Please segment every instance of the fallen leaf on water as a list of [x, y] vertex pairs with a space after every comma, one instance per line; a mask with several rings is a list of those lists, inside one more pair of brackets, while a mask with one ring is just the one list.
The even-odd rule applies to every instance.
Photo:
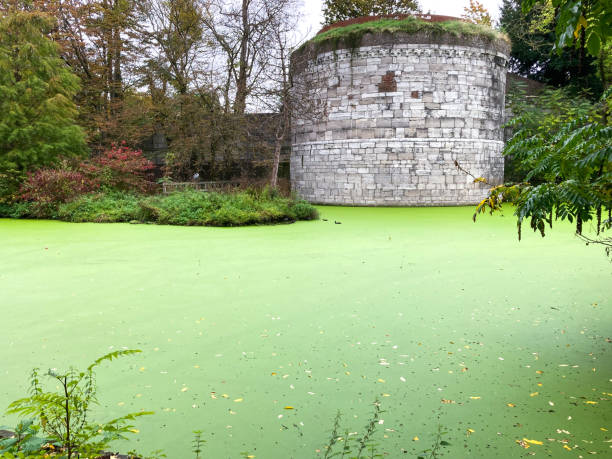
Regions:
[[222, 394], [222, 397], [227, 399], [228, 397], [229, 399], [229, 395], [227, 394]]
[[563, 448], [569, 451], [570, 451], [573, 449], [567, 445], [563, 445]]
[[271, 375], [271, 376], [275, 376], [278, 374], [276, 372], [272, 372]]
[[417, 436], [416, 436], [411, 440], [415, 441], [419, 441], [419, 437]]
[[510, 407], [515, 407], [516, 405], [512, 403], [507, 403], [507, 406]]
[[441, 403], [446, 404], [455, 404], [456, 402], [454, 400], [444, 399], [445, 398], [441, 399]]
[[471, 396], [470, 399], [477, 400], [482, 398], [479, 396]]
[[543, 442], [541, 441], [536, 440], [532, 440], [525, 438], [523, 438], [523, 441], [530, 444], [535, 445], [543, 445]]
[[606, 432], [609, 430], [603, 427], [602, 427], [599, 429]]
[[522, 447], [526, 449], [527, 449], [531, 446], [530, 445], [522, 440], [516, 440], [516, 443], [520, 445]]
[[534, 392], [530, 394], [530, 397], [534, 397], [540, 394], [538, 393], [540, 392]]
[[243, 400], [243, 398], [238, 398], [233, 400], [235, 401], [233, 402], [242, 402]]
[[295, 408], [292, 406], [285, 406], [284, 409], [287, 410], [292, 410]]
[[539, 370], [537, 370], [536, 373], [541, 375], [542, 373], [543, 375], [543, 371]]
[[594, 401], [585, 401], [586, 404], [598, 404], [598, 402]]
[[475, 432], [475, 430], [470, 428], [467, 429], [467, 434], [468, 436]]
[[392, 395], [385, 393], [383, 393], [382, 396], [385, 397], [389, 397]]
[[378, 382], [381, 383], [385, 383], [385, 380], [384, 379], [380, 379], [379, 377]]
[[132, 428], [128, 430], [133, 433], [137, 433], [136, 434], [140, 432], [138, 429]]
[[188, 387], [183, 387], [181, 390], [181, 392], [186, 392], [188, 389]]

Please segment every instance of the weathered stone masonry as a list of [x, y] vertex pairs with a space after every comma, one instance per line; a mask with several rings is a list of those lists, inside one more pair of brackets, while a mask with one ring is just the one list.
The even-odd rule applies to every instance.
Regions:
[[[480, 38], [460, 39], [453, 37], [420, 37], [401, 33], [366, 35], [356, 49], [311, 49], [311, 58], [298, 74], [302, 82], [312, 85], [311, 96], [326, 103], [326, 113], [314, 121], [306, 117], [294, 119], [291, 164], [292, 187], [302, 197], [314, 203], [353, 205], [417, 206], [473, 204], [486, 197], [489, 186], [474, 182], [474, 177], [486, 177], [493, 184], [503, 181], [503, 134], [502, 127], [508, 45], [501, 41], [493, 43]], [[455, 168], [455, 161], [473, 177]]]

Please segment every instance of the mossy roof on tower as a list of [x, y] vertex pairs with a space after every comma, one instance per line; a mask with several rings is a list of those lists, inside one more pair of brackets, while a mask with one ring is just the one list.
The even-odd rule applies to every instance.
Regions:
[[[493, 45], [498, 50], [507, 52], [509, 45], [509, 38], [503, 33], [486, 26], [471, 23], [457, 19], [432, 21], [425, 18], [408, 16], [402, 19], [388, 18], [366, 18], [369, 20], [362, 22], [358, 21], [346, 25], [327, 27], [314, 37], [299, 48], [298, 52], [308, 48], [314, 48], [318, 53], [342, 49], [352, 49], [362, 46], [370, 46], [380, 44], [388, 44], [390, 35], [396, 37], [398, 42], [429, 43], [440, 43], [473, 45], [477, 43], [484, 45]], [[379, 38], [373, 40], [371, 36], [378, 36]], [[387, 36], [381, 40], [381, 36]], [[370, 38], [365, 40], [366, 35]]]

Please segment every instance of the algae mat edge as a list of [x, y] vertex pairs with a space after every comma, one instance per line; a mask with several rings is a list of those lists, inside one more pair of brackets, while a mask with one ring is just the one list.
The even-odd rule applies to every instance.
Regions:
[[320, 207], [324, 221], [267, 227], [229, 228], [187, 228], [141, 225], [68, 224], [59, 222], [0, 220], [0, 300], [3, 328], [0, 356], [0, 407], [27, 391], [27, 375], [33, 366], [62, 368], [70, 364], [83, 366], [107, 351], [124, 347], [143, 349], [143, 353], [100, 368], [101, 417], [108, 418], [127, 411], [154, 410], [157, 414], [138, 423], [139, 433], [118, 449], [134, 448], [145, 452], [163, 448], [172, 459], [190, 458], [191, 430], [201, 429], [207, 442], [204, 457], [237, 458], [243, 450], [259, 458], [314, 458], [327, 439], [336, 410], [343, 412], [343, 425], [352, 432], [361, 431], [376, 397], [385, 411], [377, 438], [388, 457], [412, 457], [432, 444], [438, 421], [447, 428], [448, 457], [522, 457], [530, 453], [550, 458], [609, 452], [612, 382], [610, 288], [612, 268], [600, 249], [583, 245], [571, 235], [571, 227], [558, 225], [545, 239], [525, 231], [523, 242], [517, 243], [512, 214], [471, 222], [472, 208], [398, 209]]

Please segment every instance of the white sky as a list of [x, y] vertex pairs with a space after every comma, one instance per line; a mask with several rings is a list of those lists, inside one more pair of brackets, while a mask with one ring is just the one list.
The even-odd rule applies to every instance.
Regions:
[[[323, 0], [302, 0], [303, 4], [304, 20], [301, 27], [301, 35], [305, 38], [310, 38], [321, 29]], [[419, 3], [424, 13], [437, 14], [460, 17], [464, 12], [464, 8], [469, 4], [469, 0], [419, 0]], [[499, 10], [503, 0], [479, 0], [488, 10], [495, 22], [499, 17]]]

